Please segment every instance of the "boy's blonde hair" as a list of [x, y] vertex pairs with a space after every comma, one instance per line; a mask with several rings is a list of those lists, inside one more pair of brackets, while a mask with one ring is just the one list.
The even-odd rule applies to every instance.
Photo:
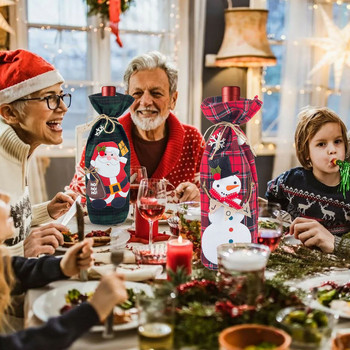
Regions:
[[309, 170], [313, 167], [310, 162], [309, 147], [309, 142], [315, 135], [319, 131], [321, 127], [327, 123], [338, 123], [341, 129], [345, 149], [345, 153], [348, 154], [348, 145], [347, 130], [345, 125], [338, 115], [333, 111], [326, 107], [312, 107], [308, 106], [301, 110], [298, 116], [299, 121], [295, 133], [295, 142], [296, 154], [299, 161], [304, 168]]

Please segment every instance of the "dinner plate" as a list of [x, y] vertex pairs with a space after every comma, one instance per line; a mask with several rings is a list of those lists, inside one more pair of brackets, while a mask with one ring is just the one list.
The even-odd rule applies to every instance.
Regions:
[[[117, 240], [116, 241], [116, 245], [121, 248], [125, 247], [127, 242], [130, 238], [130, 234], [127, 230], [119, 228], [120, 227], [112, 227], [112, 230], [110, 235], [111, 237], [111, 241]], [[94, 230], [104, 230], [108, 229], [108, 226], [104, 226], [91, 224], [87, 224], [84, 229], [85, 233], [86, 234], [87, 234]], [[110, 243], [108, 244], [96, 247], [93, 247], [93, 251], [96, 253], [105, 251], [110, 248]], [[68, 250], [70, 248], [60, 246], [56, 248], [56, 251], [60, 252], [64, 252]], [[74, 228], [70, 228], [71, 232], [75, 232]]]
[[[36, 317], [38, 317], [42, 322], [47, 322], [49, 318], [59, 316], [60, 314], [60, 309], [66, 304], [65, 295], [70, 289], [77, 289], [82, 293], [86, 293], [94, 291], [99, 283], [99, 281], [90, 281], [84, 282], [72, 281], [58, 287], [43, 294], [36, 299], [33, 304], [33, 311]], [[143, 291], [148, 295], [153, 296], [152, 288], [149, 285], [142, 283], [126, 281], [125, 285], [127, 289], [133, 289], [135, 293]], [[137, 314], [133, 314], [129, 323], [114, 325], [113, 330], [118, 331], [136, 328], [138, 324]], [[97, 332], [104, 330], [104, 326], [102, 323], [101, 325], [97, 325], [91, 328], [90, 331]]]
[[[333, 272], [329, 274], [307, 279], [296, 284], [295, 287], [300, 288], [308, 292], [311, 292], [312, 288], [321, 286], [324, 282], [332, 281], [340, 285], [350, 282], [350, 274], [349, 270], [345, 271], [341, 271]], [[350, 314], [324, 306], [317, 301], [314, 298], [311, 302], [310, 307], [326, 311], [344, 318], [350, 319]]]

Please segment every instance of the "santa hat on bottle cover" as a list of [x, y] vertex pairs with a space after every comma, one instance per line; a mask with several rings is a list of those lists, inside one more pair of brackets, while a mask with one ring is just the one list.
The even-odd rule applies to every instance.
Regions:
[[41, 57], [35, 54], [25, 50], [20, 49], [13, 51], [0, 51], [0, 104], [9, 103], [35, 92], [54, 85], [58, 83], [63, 83], [64, 79], [56, 69], [49, 63]]
[[111, 141], [107, 142], [102, 142], [97, 145], [94, 150], [94, 152], [91, 158], [91, 161], [95, 161], [100, 151], [104, 148], [104, 152], [113, 152], [119, 155], [119, 150], [118, 145], [114, 142]]

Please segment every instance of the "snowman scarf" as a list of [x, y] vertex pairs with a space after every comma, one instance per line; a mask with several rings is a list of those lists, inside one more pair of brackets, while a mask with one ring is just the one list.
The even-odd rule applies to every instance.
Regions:
[[201, 242], [202, 252], [201, 257], [203, 265], [211, 269], [217, 269], [217, 248], [220, 244], [229, 243], [243, 243], [256, 242], [257, 234], [258, 205], [257, 201], [258, 185], [254, 156], [247, 139], [239, 125], [243, 124], [250, 120], [261, 107], [262, 103], [256, 96], [253, 100], [244, 99], [223, 103], [221, 97], [211, 97], [204, 100], [201, 105], [202, 112], [214, 125], [209, 128], [206, 133], [210, 132], [202, 159], [200, 172], [201, 178]]

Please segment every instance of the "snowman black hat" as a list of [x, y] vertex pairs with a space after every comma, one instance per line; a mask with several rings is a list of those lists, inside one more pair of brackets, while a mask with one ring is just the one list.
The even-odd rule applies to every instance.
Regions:
[[231, 165], [228, 157], [220, 157], [220, 158], [209, 160], [209, 164], [211, 168], [215, 168], [214, 169], [218, 167], [221, 169], [220, 178], [224, 178], [226, 177], [235, 175], [239, 173], [239, 171], [232, 172]]

